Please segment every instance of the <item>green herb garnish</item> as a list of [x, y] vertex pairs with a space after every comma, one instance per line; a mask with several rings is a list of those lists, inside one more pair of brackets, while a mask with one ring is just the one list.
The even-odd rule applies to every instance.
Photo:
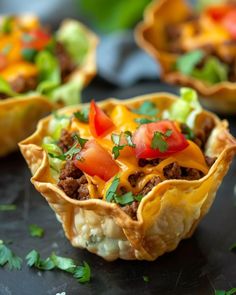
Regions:
[[190, 75], [196, 78], [205, 82], [208, 82], [209, 84], [213, 84], [228, 80], [227, 79], [228, 73], [229, 70], [226, 64], [222, 63], [220, 60], [215, 57], [209, 57], [205, 62], [203, 67], [200, 69], [195, 68]]
[[84, 146], [85, 144], [88, 140], [80, 137], [77, 135], [73, 135], [73, 137], [75, 141], [74, 145], [66, 152], [62, 154], [57, 155], [59, 154], [48, 153], [48, 154], [50, 157], [59, 159], [63, 161], [67, 160], [71, 160], [75, 155], [79, 153]]
[[23, 50], [22, 48], [21, 54], [24, 60], [31, 62], [33, 62], [35, 57], [37, 53], [37, 50], [36, 50], [32, 48], [24, 48]]
[[49, 270], [58, 269], [66, 272], [71, 274], [81, 283], [85, 283], [90, 281], [91, 275], [91, 271], [89, 265], [85, 262], [83, 262], [83, 265], [79, 266], [76, 264], [74, 260], [69, 258], [58, 256], [54, 253], [53, 253], [47, 258], [45, 260], [41, 259], [40, 255], [36, 250], [32, 250], [32, 251], [28, 253], [26, 257], [27, 263], [28, 266], [38, 268], [36, 269], [45, 270]]
[[149, 282], [149, 277], [147, 276], [143, 276], [144, 283], [145, 282]]
[[108, 202], [111, 202], [113, 200], [120, 182], [120, 180], [118, 176], [115, 176], [115, 177], [112, 182], [109, 188], [106, 193], [106, 196], [105, 197]]
[[156, 118], [151, 119], [145, 118], [137, 118], [133, 120], [135, 121], [135, 122], [141, 125], [144, 124], [152, 123], [158, 121], [158, 119]]
[[204, 52], [201, 50], [196, 50], [189, 52], [180, 56], [177, 60], [175, 66], [175, 68], [183, 74], [186, 75], [191, 75], [192, 73], [192, 72], [199, 62], [203, 59], [204, 55]]
[[[126, 131], [119, 134], [113, 134], [111, 135], [111, 139], [115, 145], [112, 150], [112, 154], [113, 154], [115, 159], [117, 159], [120, 154], [120, 151], [126, 146], [135, 147], [135, 145], [132, 140], [132, 133], [130, 131]], [[127, 143], [125, 144], [120, 144], [122, 136], [124, 136]]]
[[229, 249], [231, 251], [236, 251], [236, 243], [235, 243], [231, 245]]
[[78, 142], [82, 148], [83, 148], [85, 144], [88, 140], [89, 139], [86, 139], [82, 138], [75, 134], [74, 137], [73, 135], [74, 140]]
[[89, 118], [88, 120], [89, 109], [88, 108], [84, 108], [80, 111], [78, 111], [74, 113], [74, 117], [78, 119], [80, 121], [84, 123], [88, 123]]
[[215, 290], [215, 295], [232, 295], [236, 294], [236, 288], [233, 288], [227, 291], [223, 290]]
[[43, 237], [44, 233], [44, 229], [35, 224], [31, 224], [29, 227], [29, 232], [32, 237], [39, 237], [39, 238]]
[[143, 115], [151, 116], [155, 116], [158, 112], [158, 110], [156, 106], [153, 102], [148, 101], [144, 101], [142, 105], [137, 109], [135, 109], [131, 110], [135, 113]]
[[168, 144], [165, 140], [166, 137], [170, 137], [173, 131], [169, 129], [164, 133], [158, 131], [154, 132], [154, 133], [151, 144], [151, 148], [153, 149], [157, 149], [161, 152], [163, 153], [164, 152], [168, 149]]
[[22, 259], [14, 253], [11, 249], [6, 246], [2, 240], [0, 240], [0, 266], [8, 265], [8, 266], [10, 270], [17, 269], [15, 270], [21, 269], [22, 261]]
[[106, 200], [109, 202], [114, 202], [123, 206], [129, 204], [130, 204], [135, 201], [136, 201], [140, 202], [143, 197], [144, 196], [140, 195], [135, 196], [132, 192], [128, 192], [123, 195], [118, 195], [117, 192], [116, 192], [120, 182], [120, 180], [118, 176], [116, 176], [112, 182], [112, 183], [106, 193]]
[[7, 16], [3, 18], [2, 27], [1, 25], [1, 30], [4, 34], [8, 34], [11, 33], [12, 30], [13, 18], [12, 16]]
[[16, 208], [16, 205], [12, 204], [1, 204], [0, 207], [0, 211], [12, 211], [16, 210], [17, 206]]

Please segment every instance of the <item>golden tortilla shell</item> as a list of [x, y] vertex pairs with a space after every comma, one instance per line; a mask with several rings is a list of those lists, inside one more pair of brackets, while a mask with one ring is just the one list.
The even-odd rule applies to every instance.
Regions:
[[162, 72], [161, 76], [163, 80], [171, 84], [191, 87], [197, 90], [201, 94], [200, 98], [204, 106], [213, 110], [219, 113], [230, 114], [236, 114], [236, 83], [225, 81], [227, 82], [222, 82], [212, 85], [208, 85], [202, 81], [189, 76], [186, 76], [178, 72], [173, 71], [173, 65], [178, 57], [179, 55], [168, 52], [168, 48], [167, 37], [165, 31], [165, 26], [168, 24], [172, 24], [179, 23], [185, 20], [191, 13], [191, 8], [186, 0], [157, 0], [152, 2], [150, 6], [145, 10], [144, 17], [144, 21], [137, 26], [135, 34], [137, 42], [140, 46], [157, 60], [160, 64]]
[[[221, 121], [213, 114], [204, 111], [196, 117], [197, 127], [199, 129], [205, 116], [212, 117], [216, 125], [209, 138], [206, 147], [206, 155], [218, 157], [206, 176], [198, 180], [191, 181], [183, 180], [167, 180], [160, 183], [142, 199], [137, 212], [137, 221], [132, 220], [117, 204], [108, 202], [98, 199], [93, 199], [82, 201], [69, 198], [56, 184], [55, 180], [51, 176], [47, 153], [40, 146], [43, 138], [47, 133], [47, 129], [51, 116], [40, 121], [34, 134], [19, 144], [22, 153], [26, 160], [33, 175], [31, 180], [37, 190], [44, 196], [62, 224], [67, 237], [75, 247], [85, 248], [91, 252], [101, 256], [105, 259], [110, 261], [119, 258], [125, 259], [154, 260], [159, 256], [176, 248], [181, 240], [190, 237], [193, 233], [197, 225], [210, 208], [214, 200], [216, 192], [223, 179], [236, 152], [236, 141], [227, 130], [227, 121]], [[110, 99], [98, 104], [108, 110], [110, 105], [119, 104], [132, 107], [136, 107], [144, 101], [149, 100], [155, 102], [160, 110], [167, 108], [178, 98], [166, 93], [156, 93], [121, 101]], [[60, 113], [73, 113], [82, 107], [81, 106], [64, 108]]]
[[[37, 122], [55, 108], [58, 108], [58, 104], [50, 102], [45, 96], [33, 95], [31, 96], [27, 95], [0, 100], [0, 128], [1, 132], [0, 141], [0, 158], [17, 149], [17, 143], [31, 134], [35, 130]], [[72, 72], [68, 78], [68, 80], [74, 80], [82, 84], [83, 87], [87, 85], [96, 73], [96, 47], [98, 43], [98, 39], [95, 34], [90, 31], [90, 30], [80, 23], [85, 32], [88, 37], [90, 45], [87, 55], [82, 65], [81, 65]], [[63, 22], [59, 30], [71, 22], [78, 22], [69, 18]]]

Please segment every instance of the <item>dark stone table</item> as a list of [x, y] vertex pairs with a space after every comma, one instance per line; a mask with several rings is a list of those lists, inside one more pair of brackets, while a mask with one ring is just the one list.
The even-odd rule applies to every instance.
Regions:
[[[29, 181], [30, 173], [20, 153], [18, 152], [0, 160], [0, 204], [7, 203], [13, 203], [17, 205], [16, 211], [8, 212], [0, 212], [0, 240], [12, 241], [11, 248], [23, 258], [32, 248], [38, 250], [45, 259], [53, 250], [59, 255], [73, 258], [79, 261], [87, 261], [92, 268], [92, 279], [90, 283], [83, 285], [79, 284], [70, 275], [57, 271], [40, 272], [29, 268], [24, 264], [21, 271], [10, 271], [6, 268], [0, 268], [0, 295], [56, 295], [56, 293], [65, 291], [67, 295], [89, 294], [120, 295], [124, 294], [187, 295], [214, 295], [214, 289], [229, 289], [236, 286], [236, 253], [230, 252], [229, 247], [236, 242], [236, 210], [234, 192], [234, 188], [236, 181], [236, 164], [235, 161], [219, 190], [214, 204], [207, 216], [203, 220], [192, 238], [181, 242], [178, 248], [173, 252], [165, 255], [153, 262], [127, 261], [120, 260], [108, 263], [87, 251], [73, 248], [64, 236], [61, 226], [57, 221], [54, 214], [45, 201], [35, 190]], [[83, 100], [87, 101], [93, 98], [100, 100], [107, 97], [125, 98], [147, 93], [166, 90], [176, 93], [176, 89], [154, 81], [142, 82], [131, 88], [121, 90], [100, 80], [96, 79], [83, 93]], [[45, 235], [42, 239], [29, 237], [28, 230], [28, 224], [36, 223], [45, 229]], [[232, 133], [236, 136], [236, 117], [228, 117]], [[149, 276], [149, 282], [144, 282], [143, 276]]]

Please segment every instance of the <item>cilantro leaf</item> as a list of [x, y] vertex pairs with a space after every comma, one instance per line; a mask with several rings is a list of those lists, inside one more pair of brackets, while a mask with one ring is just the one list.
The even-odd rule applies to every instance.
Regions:
[[236, 243], [235, 243], [231, 245], [229, 249], [231, 251], [236, 251]]
[[89, 265], [85, 262], [84, 261], [82, 266], [78, 266], [73, 259], [60, 256], [58, 256], [54, 253], [52, 253], [49, 257], [44, 260], [40, 258], [40, 254], [35, 250], [32, 250], [32, 251], [28, 253], [26, 257], [27, 263], [27, 265], [31, 267], [35, 267], [41, 270], [52, 270], [56, 268], [57, 269], [64, 271], [73, 275], [80, 283], [84, 283], [89, 281], [91, 276], [91, 271]]
[[116, 192], [120, 182], [120, 180], [118, 176], [115, 176], [115, 177], [112, 182], [110, 186], [106, 192], [106, 196], [105, 197], [108, 202], [111, 202], [114, 198], [116, 194]]
[[[51, 153], [48, 153], [50, 157], [55, 158], [62, 160], [69, 160], [71, 159], [82, 150], [80, 149], [83, 148], [85, 144], [88, 140], [80, 137], [78, 135], [74, 135], [73, 137], [75, 141], [74, 145], [66, 152], [62, 154], [59, 155]], [[78, 156], [77, 159], [80, 159]]]
[[21, 269], [22, 261], [22, 259], [18, 256], [9, 248], [2, 242], [4, 241], [0, 241], [0, 266], [3, 266], [7, 264], [10, 270], [16, 269], [17, 270]]
[[128, 146], [133, 147], [135, 147], [135, 145], [132, 140], [132, 133], [129, 131], [125, 131], [124, 133]]
[[0, 211], [12, 211], [16, 210], [17, 206], [16, 208], [16, 205], [12, 204], [0, 204]]
[[117, 159], [119, 157], [120, 153], [120, 151], [126, 146], [122, 145], [120, 146], [114, 146], [112, 149], [112, 154], [114, 155], [114, 159]]
[[236, 288], [233, 288], [227, 291], [223, 290], [215, 290], [215, 295], [232, 295], [236, 294]]
[[74, 272], [74, 276], [80, 283], [84, 283], [89, 282], [91, 277], [91, 272], [90, 267], [84, 260], [83, 265], [84, 266], [77, 266]]
[[84, 123], [88, 123], [89, 117], [88, 119], [89, 110], [88, 108], [84, 108], [80, 111], [78, 111], [74, 113], [74, 117], [78, 119], [79, 121]]
[[[126, 131], [124, 132], [123, 132], [118, 135], [113, 133], [111, 136], [111, 138], [113, 142], [115, 145], [112, 150], [112, 154], [114, 155], [114, 159], [117, 159], [120, 154], [120, 151], [126, 146], [135, 147], [135, 145], [132, 140], [132, 133], [130, 131]], [[121, 145], [122, 144], [120, 144], [122, 136], [123, 137], [125, 137], [125, 141], [128, 142]]]
[[194, 77], [198, 79], [209, 83], [210, 84], [214, 84], [222, 81], [226, 81], [227, 80], [228, 72], [228, 67], [218, 59], [215, 57], [209, 57], [206, 61], [202, 69], [194, 69], [191, 74]]
[[145, 282], [149, 282], [149, 277], [147, 276], [143, 276], [144, 283]]
[[40, 259], [40, 255], [39, 254], [36, 250], [33, 250], [29, 252], [26, 257], [27, 263], [27, 265], [31, 267], [35, 265], [38, 265]]
[[180, 56], [177, 60], [175, 66], [176, 69], [180, 72], [185, 75], [191, 75], [192, 73], [192, 72], [199, 62], [203, 59], [204, 55], [204, 52], [201, 50], [196, 50], [189, 52]]
[[73, 137], [75, 140], [76, 141], [79, 143], [82, 148], [83, 148], [85, 144], [88, 140], [89, 139], [86, 139], [82, 138], [77, 135], [74, 135]]
[[37, 50], [36, 50], [32, 48], [24, 48], [23, 50], [22, 48], [21, 54], [24, 60], [31, 62], [33, 62], [35, 57], [37, 53]]
[[133, 109], [132, 111], [135, 113], [143, 115], [154, 116], [158, 113], [158, 110], [156, 106], [153, 102], [147, 101], [143, 102], [138, 109]]
[[143, 197], [143, 195], [136, 195], [135, 198], [136, 201], [141, 202], [141, 201]]
[[29, 231], [31, 236], [34, 237], [39, 237], [39, 238], [43, 237], [44, 233], [44, 229], [35, 224], [31, 224], [29, 227]]
[[58, 269], [73, 273], [73, 269], [77, 266], [76, 265], [72, 258], [67, 258], [55, 255], [55, 253], [52, 253], [50, 257], [51, 260], [55, 265]]
[[3, 19], [1, 26], [1, 30], [4, 34], [8, 34], [11, 33], [12, 29], [13, 21], [14, 21], [14, 17], [12, 16], [5, 16]]
[[156, 131], [153, 136], [151, 144], [151, 148], [154, 149], [158, 149], [159, 151], [163, 153], [164, 152], [168, 149], [168, 144], [163, 138], [163, 134], [160, 132]]
[[121, 205], [126, 205], [132, 203], [134, 200], [134, 194], [133, 196], [132, 192], [129, 192], [125, 193], [126, 194], [120, 196], [116, 195], [114, 197], [115, 202]]
[[141, 125], [144, 124], [152, 123], [158, 121], [158, 119], [156, 118], [151, 119], [145, 118], [136, 118], [134, 121], [139, 124]]
[[165, 137], [170, 137], [172, 135], [173, 131], [174, 130], [169, 129], [168, 128], [164, 134]]
[[115, 133], [111, 134], [111, 138], [114, 144], [115, 143], [117, 145], [121, 144], [120, 143], [121, 134], [117, 135], [119, 134], [113, 134]]

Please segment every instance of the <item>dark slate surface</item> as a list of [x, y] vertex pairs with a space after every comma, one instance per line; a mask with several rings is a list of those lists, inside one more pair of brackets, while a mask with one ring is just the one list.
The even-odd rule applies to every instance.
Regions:
[[[15, 153], [0, 160], [0, 204], [7, 203], [13, 203], [17, 205], [17, 210], [12, 212], [0, 212], [0, 239], [13, 241], [11, 246], [17, 254], [23, 257], [32, 249], [36, 249], [46, 258], [53, 250], [59, 255], [70, 257], [81, 261], [85, 260], [91, 265], [93, 277], [89, 284], [81, 285], [68, 275], [57, 271], [39, 272], [24, 265], [21, 271], [10, 271], [6, 268], [0, 269], [0, 295], [54, 295], [58, 292], [65, 291], [67, 295], [89, 294], [118, 295], [129, 294], [196, 295], [214, 295], [214, 289], [229, 289], [236, 286], [236, 253], [229, 252], [230, 245], [236, 242], [236, 209], [233, 191], [235, 183], [236, 171], [236, 162], [231, 168], [217, 194], [216, 200], [208, 215], [203, 220], [192, 238], [181, 242], [176, 251], [165, 255], [153, 262], [145, 262], [135, 261], [131, 262], [119, 260], [115, 262], [109, 263], [86, 251], [73, 248], [65, 238], [60, 225], [57, 221], [54, 214], [45, 201], [29, 182], [30, 174], [20, 153]], [[153, 82], [142, 82], [137, 86], [120, 90], [99, 80], [95, 80], [84, 93], [84, 101], [94, 98], [98, 100], [111, 96], [121, 98], [129, 97], [141, 94], [164, 90], [175, 91], [175, 89]], [[28, 224], [36, 223], [46, 229], [45, 237], [41, 239], [28, 237]], [[230, 122], [232, 132], [236, 136], [236, 118], [227, 118]], [[147, 284], [143, 280], [142, 276], [148, 276], [150, 280]]]

